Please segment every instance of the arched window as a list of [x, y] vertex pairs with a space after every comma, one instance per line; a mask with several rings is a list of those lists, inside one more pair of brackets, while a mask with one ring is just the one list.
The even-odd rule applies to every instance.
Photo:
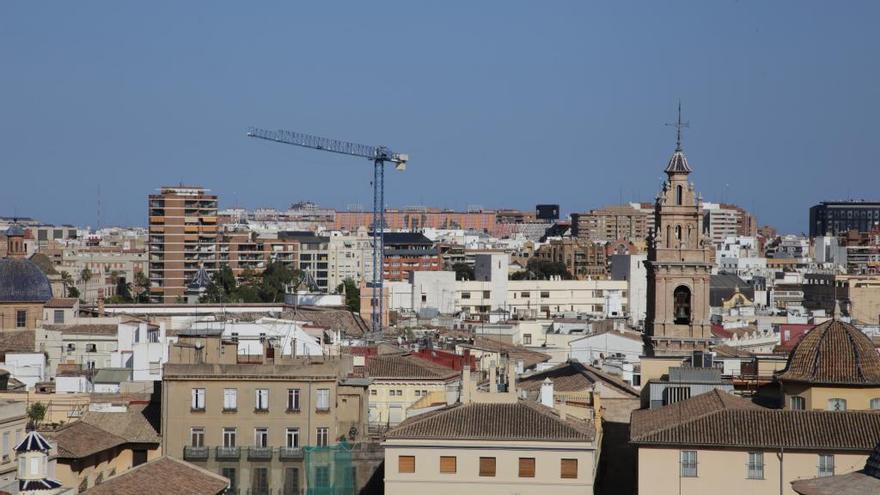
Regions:
[[672, 235], [671, 226], [667, 225], [666, 230], [666, 245], [667, 249], [672, 247], [671, 243], [672, 239]]
[[685, 286], [679, 286], [674, 290], [673, 299], [674, 305], [673, 312], [675, 324], [690, 324], [691, 320], [691, 292], [689, 288]]
[[679, 241], [682, 239], [682, 227], [679, 225], [678, 224], [675, 228], [675, 238], [678, 242]]
[[682, 185], [677, 185], [676, 188], [676, 205], [682, 205], [683, 199], [683, 189]]

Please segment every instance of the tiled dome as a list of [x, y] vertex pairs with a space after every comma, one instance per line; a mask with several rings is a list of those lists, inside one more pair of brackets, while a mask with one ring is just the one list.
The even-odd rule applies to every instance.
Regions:
[[10, 259], [0, 259], [0, 302], [45, 302], [53, 297], [50, 283], [47, 277], [36, 264], [29, 260], [8, 258]]
[[855, 326], [836, 319], [833, 319], [819, 325], [807, 332], [796, 345], [789, 356], [786, 367], [777, 377], [782, 381], [820, 384], [865, 386], [872, 385], [880, 385], [880, 358], [871, 340]]

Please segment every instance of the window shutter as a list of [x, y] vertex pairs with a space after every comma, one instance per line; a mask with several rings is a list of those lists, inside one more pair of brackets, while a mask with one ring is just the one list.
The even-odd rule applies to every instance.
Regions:
[[415, 473], [415, 456], [399, 456], [399, 473]]
[[456, 473], [457, 469], [457, 458], [454, 456], [440, 456], [440, 473], [447, 473], [451, 474]]
[[576, 479], [578, 471], [578, 463], [577, 459], [561, 459], [561, 478], [568, 479]]
[[526, 478], [531, 478], [535, 477], [535, 458], [519, 458], [519, 477]]
[[493, 457], [480, 457], [479, 464], [479, 476], [488, 477], [494, 477], [496, 472], [496, 459]]

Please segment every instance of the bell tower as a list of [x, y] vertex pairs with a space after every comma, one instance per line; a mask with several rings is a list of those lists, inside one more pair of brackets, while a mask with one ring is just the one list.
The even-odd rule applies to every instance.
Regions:
[[681, 107], [679, 103], [678, 121], [674, 125], [677, 129], [677, 145], [665, 169], [667, 177], [656, 199], [654, 212], [656, 229], [648, 237], [647, 277], [646, 353], [650, 356], [677, 355], [688, 354], [695, 350], [707, 350], [711, 334], [709, 296], [711, 267], [711, 250], [702, 230], [702, 202], [688, 178], [691, 171], [681, 144], [681, 130], [688, 125], [681, 122]]

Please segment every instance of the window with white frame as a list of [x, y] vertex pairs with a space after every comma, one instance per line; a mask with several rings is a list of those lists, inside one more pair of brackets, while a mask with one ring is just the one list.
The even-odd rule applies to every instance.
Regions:
[[286, 447], [291, 448], [298, 448], [300, 444], [299, 441], [300, 432], [299, 428], [296, 427], [286, 428]]
[[681, 477], [697, 477], [697, 451], [680, 451]]
[[269, 401], [268, 403], [269, 395], [269, 389], [257, 389], [255, 393], [255, 409], [259, 411], [267, 411], [269, 408]]
[[236, 439], [237, 429], [234, 427], [225, 427], [223, 430], [223, 447], [229, 448], [236, 447]]
[[747, 479], [764, 479], [764, 459], [763, 452], [748, 452], [747, 471]]
[[264, 448], [268, 447], [268, 428], [264, 427], [258, 427], [253, 431], [255, 432], [254, 441], [254, 446], [260, 448]]
[[818, 476], [823, 477], [834, 476], [834, 456], [831, 454], [819, 454], [818, 459]]
[[223, 411], [233, 411], [237, 409], [237, 389], [233, 388], [226, 388], [224, 390], [224, 394]]
[[288, 389], [287, 404], [287, 410], [292, 411], [296, 411], [300, 410], [300, 389]]
[[194, 388], [191, 392], [191, 406], [192, 410], [205, 410], [205, 388]]
[[328, 427], [318, 427], [316, 431], [317, 435], [317, 446], [322, 447], [326, 447], [328, 444]]
[[870, 409], [875, 410], [880, 410], [880, 398], [874, 398], [870, 400]]
[[832, 398], [828, 399], [827, 410], [832, 411], [846, 411], [847, 407], [847, 403], [845, 399], [839, 398]]
[[205, 439], [205, 427], [191, 427], [191, 440], [190, 445], [193, 447], [204, 447]]
[[330, 394], [330, 389], [317, 389], [317, 398], [316, 409], [319, 411], [324, 411], [329, 410], [330, 406], [329, 398]]
[[806, 402], [804, 397], [796, 396], [792, 396], [790, 399], [790, 409], [795, 410], [806, 410]]

